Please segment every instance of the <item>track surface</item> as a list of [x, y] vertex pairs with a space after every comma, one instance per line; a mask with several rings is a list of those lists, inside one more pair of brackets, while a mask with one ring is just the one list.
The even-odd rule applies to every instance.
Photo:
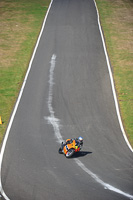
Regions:
[[[45, 28], [42, 35], [22, 97], [11, 128], [4, 155], [2, 166], [2, 185], [5, 192], [9, 199], [14, 200], [49, 200], [53, 199], [58, 200], [66, 199], [101, 200], [119, 200], [130, 199], [126, 196], [107, 189], [97, 181], [95, 177], [85, 171], [77, 164], [77, 160], [83, 164], [84, 168], [95, 174], [99, 179], [128, 194], [133, 195], [133, 156], [126, 143], [121, 132], [116, 113], [107, 66], [100, 34], [98, 29], [97, 16], [95, 6], [93, 0], [54, 0], [48, 16]], [[59, 119], [60, 124], [59, 131], [64, 139], [77, 137], [81, 135], [84, 139], [84, 143], [83, 152], [77, 155], [76, 159], [67, 159], [62, 155], [58, 154], [59, 145], [55, 130], [52, 125], [48, 123], [47, 117], [51, 115], [47, 100], [51, 97], [50, 105], [55, 117]], [[51, 94], [50, 91], [50, 74], [51, 60], [53, 55], [57, 55], [54, 59], [55, 65], [52, 75], [54, 84], [51, 85]]]

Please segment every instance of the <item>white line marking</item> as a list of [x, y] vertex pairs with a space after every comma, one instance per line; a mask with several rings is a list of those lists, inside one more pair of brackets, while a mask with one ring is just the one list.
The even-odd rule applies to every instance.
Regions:
[[50, 73], [49, 78], [49, 88], [48, 103], [48, 107], [50, 114], [50, 116], [49, 117], [45, 117], [45, 118], [48, 122], [49, 123], [53, 126], [55, 134], [57, 138], [59, 143], [60, 143], [64, 140], [63, 139], [60, 133], [60, 120], [56, 118], [55, 119], [54, 111], [52, 106], [53, 94], [54, 77], [52, 76], [54, 76], [54, 72], [56, 60], [56, 56], [54, 53], [51, 59]]
[[92, 172], [87, 168], [85, 166], [80, 160], [75, 158], [75, 161], [77, 164], [79, 166], [87, 173], [97, 182], [103, 186], [105, 190], [106, 189], [107, 189], [120, 194], [127, 197], [131, 199], [133, 199], [133, 196], [118, 189], [107, 183], [106, 183], [100, 179], [97, 175]]
[[48, 9], [46, 14], [44, 20], [41, 31], [38, 38], [33, 54], [31, 59], [29, 65], [24, 81], [19, 94], [15, 107], [10, 120], [7, 130], [5, 134], [5, 135], [2, 146], [0, 156], [0, 191], [2, 195], [6, 200], [10, 200], [5, 193], [2, 186], [2, 176], [1, 178], [2, 165], [3, 157], [7, 141], [11, 127], [19, 104], [22, 96], [25, 85], [30, 71], [34, 57], [40, 41], [41, 36], [45, 26], [49, 11], [50, 11], [51, 6], [53, 2], [53, 0], [51, 0], [51, 2]]
[[110, 64], [109, 59], [107, 52], [105, 43], [103, 33], [101, 27], [99, 15], [98, 9], [96, 4], [95, 0], [94, 1], [95, 7], [96, 7], [98, 22], [98, 24], [101, 36], [104, 50], [105, 55], [107, 64], [110, 77], [112, 89], [114, 98], [115, 105], [116, 111], [118, 118], [118, 119], [122, 133], [127, 144], [130, 150], [133, 152], [133, 149], [130, 144], [128, 140], [125, 132], [124, 129], [121, 118], [119, 108], [116, 94], [115, 89], [113, 77]]
[[[56, 61], [56, 56], [54, 53], [51, 59], [50, 73], [49, 78], [49, 89], [48, 104], [48, 108], [50, 113], [50, 117], [45, 117], [46, 120], [52, 125], [54, 129], [55, 135], [57, 138], [57, 140], [60, 144], [63, 141], [62, 138], [60, 131], [59, 119], [55, 118], [54, 113], [53, 106], [52, 108], [53, 93], [53, 89], [54, 81], [53, 83], [54, 77], [53, 79], [54, 73], [54, 72]], [[77, 165], [94, 179], [97, 183], [101, 184], [104, 188], [120, 194], [125, 196], [131, 199], [133, 199], [133, 196], [120, 190], [101, 180], [97, 175], [92, 172], [87, 168], [85, 166], [79, 159], [74, 159]]]
[[52, 102], [53, 96], [52, 98], [53, 93], [53, 89], [54, 81], [53, 83], [54, 79], [53, 77], [54, 73], [55, 66], [56, 60], [56, 55], [53, 55], [51, 59], [51, 63], [50, 61], [51, 65], [50, 69], [49, 82], [49, 88], [48, 103], [48, 108], [52, 118], [53, 116], [54, 118], [54, 112], [52, 106]]

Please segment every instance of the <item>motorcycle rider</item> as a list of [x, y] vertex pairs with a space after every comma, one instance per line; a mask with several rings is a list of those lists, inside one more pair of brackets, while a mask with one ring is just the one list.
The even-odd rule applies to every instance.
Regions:
[[71, 144], [73, 141], [74, 139], [76, 143], [75, 147], [76, 146], [80, 146], [80, 150], [82, 148], [83, 144], [83, 139], [80, 135], [80, 137], [72, 139], [67, 139], [64, 144], [62, 141], [61, 149], [63, 150], [64, 146], [68, 144]]

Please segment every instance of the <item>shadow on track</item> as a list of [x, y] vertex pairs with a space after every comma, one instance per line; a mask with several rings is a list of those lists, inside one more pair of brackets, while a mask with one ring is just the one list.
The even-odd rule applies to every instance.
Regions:
[[93, 152], [85, 151], [80, 151], [76, 153], [70, 158], [76, 158], [86, 156], [87, 154], [91, 154]]

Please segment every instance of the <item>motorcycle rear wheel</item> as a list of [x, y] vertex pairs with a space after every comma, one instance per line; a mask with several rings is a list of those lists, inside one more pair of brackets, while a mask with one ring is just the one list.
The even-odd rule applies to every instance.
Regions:
[[67, 153], [66, 154], [66, 158], [68, 158], [72, 157], [74, 153], [74, 149], [69, 149]]

